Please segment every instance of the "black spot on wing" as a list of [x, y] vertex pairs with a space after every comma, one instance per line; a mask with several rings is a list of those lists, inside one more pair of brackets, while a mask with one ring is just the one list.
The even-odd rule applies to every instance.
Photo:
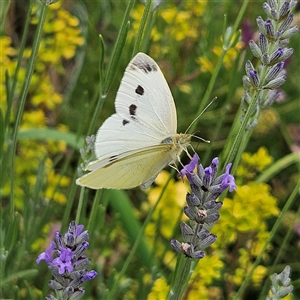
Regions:
[[129, 107], [129, 112], [131, 116], [134, 116], [136, 113], [137, 106], [133, 104], [132, 103]]
[[150, 72], [155, 71], [153, 72], [157, 71], [157, 66], [154, 64], [148, 63], [150, 62], [142, 61], [136, 61], [134, 62], [133, 62], [131, 67], [134, 71], [135, 70], [135, 66], [136, 67], [141, 70], [145, 72], [146, 74]]
[[137, 94], [142, 95], [144, 94], [144, 88], [141, 86], [139, 84], [135, 91]]
[[118, 155], [114, 155], [109, 158], [109, 162], [113, 162], [117, 160], [118, 159]]
[[172, 138], [173, 137], [169, 137], [161, 141], [161, 144], [173, 144], [174, 142]]
[[123, 125], [124, 126], [128, 124], [130, 122], [127, 120], [123, 119], [122, 123]]

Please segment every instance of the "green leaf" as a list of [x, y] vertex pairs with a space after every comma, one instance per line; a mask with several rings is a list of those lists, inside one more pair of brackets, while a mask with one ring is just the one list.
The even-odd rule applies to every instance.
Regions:
[[[124, 226], [124, 230], [125, 230], [132, 244], [133, 245], [142, 227], [140, 223], [138, 222], [134, 213], [134, 209], [127, 194], [123, 191], [119, 190], [110, 190], [107, 195], [110, 199], [110, 204], [113, 208], [115, 212], [119, 213], [120, 219]], [[144, 238], [141, 238], [136, 252], [143, 264], [150, 270], [153, 266], [151, 255], [151, 252]]]
[[38, 128], [36, 129], [32, 129], [20, 130], [20, 131], [18, 135], [18, 140], [26, 140], [35, 139], [49, 141], [49, 140], [56, 141], [63, 141], [65, 142], [72, 147], [76, 149], [80, 149], [84, 145], [84, 141], [83, 137], [79, 137], [75, 134], [70, 132], [65, 132], [54, 129], [46, 128]]

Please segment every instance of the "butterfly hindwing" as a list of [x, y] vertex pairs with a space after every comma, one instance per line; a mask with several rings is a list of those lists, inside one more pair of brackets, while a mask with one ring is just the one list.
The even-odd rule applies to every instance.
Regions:
[[[129, 189], [148, 182], [150, 180], [157, 174], [167, 165], [176, 159], [176, 153], [171, 150], [172, 145], [163, 144], [158, 146], [146, 148], [144, 150], [137, 152], [131, 154], [112, 162], [106, 161], [106, 165], [102, 166], [83, 176], [77, 180], [77, 184], [95, 189], [105, 188], [124, 189]], [[97, 165], [97, 161], [93, 163]]]

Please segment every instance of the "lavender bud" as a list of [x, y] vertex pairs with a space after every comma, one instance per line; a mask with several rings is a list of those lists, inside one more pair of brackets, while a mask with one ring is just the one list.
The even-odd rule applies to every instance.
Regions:
[[75, 242], [75, 238], [76, 239], [73, 233], [69, 232], [68, 231], [65, 235], [64, 240], [65, 244], [71, 247], [74, 246]]
[[267, 107], [271, 106], [280, 96], [281, 94], [281, 92], [277, 90], [270, 90], [267, 95], [266, 98], [266, 99], [263, 105], [264, 108]]
[[75, 279], [82, 277], [86, 272], [86, 270], [77, 270], [79, 271], [75, 271], [70, 274], [70, 278], [74, 280]]
[[280, 72], [283, 68], [284, 66], [284, 62], [281, 62], [276, 65], [272, 67], [270, 67], [267, 73], [265, 78], [265, 82], [263, 83], [267, 84], [268, 83], [277, 77]]
[[201, 240], [201, 242], [199, 242], [199, 248], [204, 249], [208, 247], [216, 241], [217, 237], [216, 235], [212, 234], [209, 235], [209, 236], [204, 239]]
[[190, 226], [183, 222], [182, 224], [181, 222], [180, 229], [181, 227], [181, 232], [186, 235], [193, 235], [194, 233], [194, 231]]
[[284, 52], [280, 60], [283, 61], [290, 57], [293, 53], [295, 51], [291, 48], [286, 49], [285, 47]]
[[191, 220], [195, 220], [197, 217], [196, 213], [191, 208], [187, 206], [185, 206], [183, 210], [186, 216]]
[[212, 225], [217, 222], [217, 221], [220, 217], [220, 214], [218, 213], [213, 213], [215, 214], [211, 214], [205, 219], [205, 223], [209, 225]]
[[268, 20], [264, 23], [266, 35], [268, 38], [273, 40], [275, 37], [275, 32], [273, 24], [272, 24], [271, 20]]
[[74, 270], [77, 270], [86, 269], [90, 263], [90, 259], [89, 258], [85, 258], [80, 260], [75, 264]]
[[201, 203], [198, 197], [193, 193], [192, 194], [188, 193], [186, 197], [186, 200], [188, 204], [188, 206], [197, 206], [201, 205]]
[[277, 8], [277, 1], [275, 0], [267, 0], [267, 3], [270, 5], [271, 9], [276, 10]]
[[55, 240], [57, 244], [58, 247], [65, 245], [64, 244], [62, 235], [58, 232], [56, 232], [55, 235]]
[[245, 69], [247, 74], [249, 75], [249, 72], [252, 70], [254, 70], [254, 67], [250, 60], [248, 60], [245, 65]]
[[279, 11], [279, 21], [284, 19], [289, 13], [290, 11], [290, 7], [289, 2], [284, 2]]
[[242, 79], [244, 90], [247, 90], [252, 87], [251, 82], [248, 76], [244, 75]]
[[278, 48], [277, 50], [273, 52], [270, 56], [270, 59], [269, 64], [273, 65], [273, 64], [277, 63], [282, 56], [284, 52], [285, 51], [281, 48]]
[[257, 24], [259, 28], [259, 30], [262, 34], [266, 35], [267, 33], [265, 26], [265, 23], [261, 16], [259, 16], [256, 20]]
[[258, 45], [260, 48], [262, 53], [267, 53], [269, 45], [267, 44], [269, 44], [267, 39], [265, 35], [261, 33], [259, 33], [258, 44]]
[[290, 26], [293, 20], [294, 16], [293, 14], [289, 14], [285, 20], [281, 23], [278, 29], [278, 31], [282, 32], [282, 33], [289, 29]]
[[291, 12], [296, 5], [297, 5], [298, 1], [296, 0], [291, 0], [290, 3], [290, 10]]
[[96, 272], [93, 270], [92, 270], [88, 272], [81, 278], [81, 282], [86, 282], [84, 281], [90, 280], [94, 278], [98, 275], [97, 272]]
[[78, 245], [77, 246], [73, 253], [73, 255], [72, 259], [77, 260], [87, 248], [88, 248], [89, 244], [88, 242], [84, 242]]
[[[193, 238], [194, 232], [187, 224], [183, 223], [181, 225], [181, 231], [183, 239], [183, 241], [187, 243], [191, 243]], [[182, 226], [185, 225], [184, 227]]]
[[258, 45], [252, 40], [249, 41], [249, 46], [251, 51], [255, 57], [260, 58], [262, 56], [262, 52]]
[[[299, 28], [299, 27], [300, 26], [296, 25], [292, 27], [287, 30], [281, 35], [281, 39], [283, 40], [286, 39], [288, 43], [288, 39], [292, 37], [292, 36], [298, 32]], [[281, 42], [283, 42], [282, 40]]]
[[78, 244], [84, 241], [86, 241], [90, 238], [89, 237], [88, 231], [85, 231], [83, 232], [79, 235], [76, 237], [76, 243]]
[[63, 288], [64, 286], [58, 282], [54, 280], [51, 280], [48, 282], [48, 286], [53, 289], [55, 290], [59, 290]]
[[269, 82], [265, 85], [264, 84], [263, 89], [274, 89], [279, 87], [286, 81], [287, 77], [286, 75], [281, 75], [283, 76], [278, 77], [275, 79]]
[[79, 289], [75, 292], [69, 297], [69, 300], [77, 300], [79, 299], [84, 295], [85, 291], [82, 287], [81, 289]]
[[276, 11], [277, 10], [272, 9], [269, 4], [265, 2], [262, 6], [264, 11], [269, 18], [273, 19], [277, 19], [276, 16], [278, 15]]
[[254, 87], [258, 87], [259, 86], [259, 82], [260, 82], [258, 73], [255, 70], [251, 70], [249, 73], [250, 76], [249, 77], [250, 81]]

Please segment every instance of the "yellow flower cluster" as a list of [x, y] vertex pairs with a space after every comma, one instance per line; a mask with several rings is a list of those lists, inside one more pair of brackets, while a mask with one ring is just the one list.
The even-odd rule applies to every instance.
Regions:
[[[241, 243], [245, 248], [239, 248], [239, 258], [237, 267], [233, 274], [228, 275], [227, 279], [238, 285], [243, 281], [247, 273], [252, 266], [253, 260], [261, 251], [269, 234], [267, 224], [267, 220], [273, 217], [278, 216], [280, 211], [277, 206], [277, 199], [271, 195], [269, 185], [262, 183], [250, 182], [246, 185], [238, 186], [233, 199], [226, 198], [221, 209], [221, 217], [212, 230], [218, 237], [216, 241], [213, 245], [213, 248], [219, 249], [231, 244]], [[260, 266], [255, 271], [252, 279], [254, 283], [261, 283], [261, 281], [266, 274], [264, 267]], [[232, 256], [231, 260], [236, 260]]]
[[222, 272], [224, 265], [220, 257], [217, 253], [211, 254], [213, 255], [208, 254], [202, 259], [198, 263], [194, 271], [189, 284], [187, 296], [187, 300], [200, 299], [206, 300], [211, 299], [216, 299], [210, 297], [211, 293], [210, 289], [207, 287], [211, 287], [214, 280], [221, 279], [223, 273]]
[[[210, 72], [208, 73], [213, 73], [216, 63], [223, 50], [223, 45], [218, 45], [220, 46], [214, 46], [211, 52], [215, 54], [215, 56], [213, 57], [200, 56], [197, 60], [197, 62], [200, 68], [200, 72], [203, 73]], [[226, 53], [224, 57], [223, 64], [226, 70], [232, 68], [233, 64], [242, 48], [244, 47], [244, 43], [240, 40], [234, 47], [229, 49]]]
[[[60, 84], [66, 72], [63, 66], [63, 61], [75, 57], [77, 47], [84, 43], [79, 24], [79, 20], [69, 12], [63, 8], [63, 2], [61, 1], [48, 7], [43, 34], [38, 54], [35, 63], [35, 70], [32, 77], [27, 98], [26, 109], [23, 114], [22, 122], [20, 127], [20, 131], [32, 128], [46, 128], [48, 125], [55, 126], [57, 130], [67, 131], [66, 126], [58, 125], [56, 120], [57, 108], [62, 102], [63, 98], [60, 92], [63, 88]], [[22, 208], [23, 204], [24, 187], [27, 186], [27, 189], [33, 188], [37, 180], [36, 176], [41, 162], [44, 162], [43, 185], [45, 186], [44, 193], [41, 197], [53, 200], [63, 204], [66, 200], [66, 196], [60, 191], [69, 185], [70, 179], [65, 176], [61, 176], [54, 171], [55, 167], [54, 163], [51, 158], [54, 154], [66, 152], [66, 143], [62, 142], [27, 140], [18, 141], [18, 150], [15, 161], [16, 166], [14, 179], [15, 183], [15, 203], [18, 208]], [[4, 73], [6, 70], [12, 79], [16, 68], [16, 56], [19, 51], [11, 46], [11, 39], [3, 35], [0, 40], [2, 50], [0, 54], [0, 75], [1, 107], [5, 112], [6, 106], [6, 101], [5, 78]], [[17, 80], [18, 83], [15, 97], [17, 100], [19, 94], [25, 77], [26, 69], [26, 62], [30, 56], [32, 48], [28, 47], [24, 51], [22, 67], [20, 69]], [[38, 20], [39, 9], [38, 3], [33, 12], [31, 23], [36, 24]], [[8, 181], [3, 189], [3, 195], [9, 195], [10, 190]], [[12, 106], [12, 123], [16, 111], [16, 107]]]
[[[212, 299], [212, 289], [207, 286], [211, 286], [212, 282], [221, 278], [222, 272], [224, 265], [218, 256], [214, 255], [215, 256], [207, 256], [202, 259], [197, 265], [190, 280], [186, 293], [184, 296], [185, 299], [190, 300], [199, 299], [206, 300]], [[166, 299], [170, 288], [167, 283], [165, 278], [161, 277], [156, 280], [153, 286], [151, 291], [148, 296], [147, 300], [155, 300]]]
[[273, 157], [268, 154], [268, 150], [264, 147], [260, 147], [257, 152], [253, 154], [246, 152], [242, 154], [240, 165], [238, 167], [236, 172], [237, 182], [239, 185], [242, 180], [242, 182], [246, 182], [249, 180], [254, 179], [256, 175], [261, 172], [268, 166], [273, 162]]
[[[182, 43], [186, 41], [193, 42], [199, 39], [201, 28], [201, 17], [205, 10], [208, 1], [199, 0], [194, 1], [185, 1], [179, 9], [177, 3], [168, 3], [168, 6], [162, 10], [158, 10], [156, 21], [151, 33], [152, 44], [151, 48], [153, 53], [153, 57], [160, 53], [168, 53], [172, 48], [175, 42]], [[139, 27], [141, 18], [145, 7], [140, 3], [132, 13], [131, 16], [133, 20], [132, 29], [129, 33], [129, 38], [132, 39], [135, 37]]]
[[164, 277], [160, 277], [162, 278], [159, 278], [155, 281], [151, 291], [148, 295], [147, 300], [154, 300], [167, 299], [170, 287], [169, 287], [165, 278]]
[[0, 55], [0, 96], [1, 94], [0, 101], [0, 106], [3, 111], [6, 107], [6, 90], [5, 73], [8, 72], [8, 74], [13, 75], [16, 65], [12, 58], [13, 57], [17, 54], [17, 50], [12, 47], [11, 44], [11, 38], [7, 36], [3, 35], [4, 36], [0, 36], [0, 44], [1, 48]]
[[[182, 214], [182, 209], [185, 204], [185, 199], [189, 186], [187, 182], [177, 181], [171, 179], [165, 192], [152, 217], [151, 221], [145, 229], [145, 234], [148, 239], [150, 245], [157, 241], [158, 235], [168, 240], [171, 240], [175, 228], [179, 221], [186, 219]], [[160, 194], [164, 185], [167, 181], [170, 174], [166, 171], [162, 171], [155, 180], [156, 187], [152, 186], [147, 190], [149, 203], [151, 207], [154, 205]], [[174, 251], [170, 249], [171, 250], [164, 254], [165, 263], [170, 267], [175, 267], [170, 265], [170, 260], [174, 263], [173, 259], [175, 255]], [[157, 251], [157, 255], [164, 253], [165, 248], [160, 248], [159, 243], [155, 243], [155, 248]]]

